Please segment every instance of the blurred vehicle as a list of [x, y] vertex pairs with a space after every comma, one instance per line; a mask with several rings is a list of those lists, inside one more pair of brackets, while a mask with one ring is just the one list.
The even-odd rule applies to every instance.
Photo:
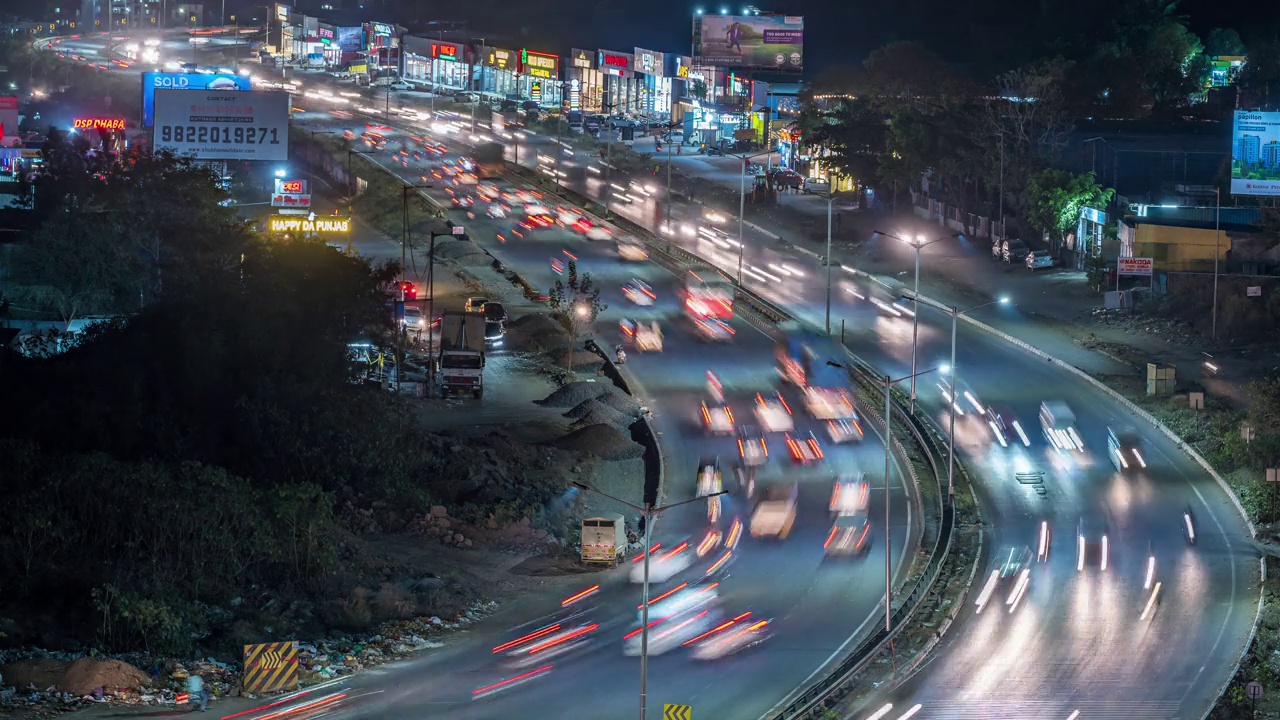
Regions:
[[581, 526], [581, 558], [584, 563], [604, 563], [615, 565], [625, 558], [627, 543], [625, 523], [622, 514], [612, 513], [584, 519]]
[[789, 433], [785, 434], [785, 441], [794, 462], [799, 465], [810, 465], [822, 462], [824, 458], [824, 454], [815, 435], [811, 431], [807, 437], [796, 438]]
[[528, 216], [544, 216], [550, 218], [551, 216], [551, 211], [546, 206], [539, 203], [528, 203], [523, 207], [524, 213]]
[[743, 465], [749, 468], [756, 468], [766, 464], [768, 457], [768, 448], [766, 439], [754, 426], [744, 425], [738, 429], [738, 449]]
[[1005, 587], [1008, 591], [1005, 597], [1005, 604], [1012, 613], [1025, 592], [1029, 583], [1032, 554], [1030, 548], [1025, 546], [1005, 545], [992, 558], [1001, 565], [993, 570], [975, 601], [976, 613], [981, 613], [994, 595], [1001, 587]]
[[1007, 239], [1002, 242], [1000, 258], [1007, 264], [1023, 263], [1030, 252], [1029, 248], [1021, 239]]
[[702, 457], [699, 463], [695, 497], [705, 497], [722, 491], [723, 487], [722, 474], [717, 457]]
[[740, 616], [741, 620], [735, 618], [731, 624], [720, 623], [712, 633], [703, 635], [688, 643], [692, 645], [691, 658], [704, 661], [720, 659], [752, 647], [769, 639], [772, 635], [770, 621], [766, 619], [755, 620], [748, 617]]
[[481, 308], [485, 319], [485, 341], [494, 345], [499, 345], [503, 343], [505, 335], [505, 326], [507, 319], [505, 308], [502, 303], [494, 301], [486, 301]]
[[759, 485], [760, 495], [753, 510], [750, 520], [750, 532], [753, 537], [776, 537], [784, 540], [789, 534], [795, 521], [798, 492], [797, 483], [783, 480], [777, 480]]
[[[1101, 570], [1105, 572], [1108, 568], [1110, 547], [1109, 537], [1104, 524], [1094, 519], [1081, 518], [1077, 526], [1077, 571], [1083, 571], [1090, 560], [1096, 559]], [[1097, 551], [1091, 553], [1091, 549]]]
[[758, 392], [756, 396], [755, 413], [759, 424], [768, 432], [791, 432], [794, 428], [794, 421], [789, 407], [779, 392], [766, 397]]
[[[694, 560], [695, 554], [686, 541], [681, 543], [666, 551], [656, 548], [650, 553], [649, 564], [649, 579], [651, 583], [659, 583], [668, 581], [677, 574], [689, 568]], [[642, 583], [644, 579], [644, 562], [638, 557], [632, 564], [629, 576], [631, 583]]]
[[542, 628], [521, 638], [499, 646], [493, 650], [493, 654], [503, 654], [506, 663], [513, 667], [519, 668], [548, 663], [553, 659], [584, 648], [594, 639], [599, 627], [598, 623], [557, 623]]
[[706, 370], [707, 384], [707, 389], [708, 393], [715, 402], [720, 403], [724, 403], [724, 390], [723, 385], [716, 374], [710, 370]]
[[707, 341], [724, 342], [732, 339], [736, 333], [728, 324], [720, 320], [713, 318], [696, 318], [694, 321], [695, 330], [700, 338]]
[[505, 218], [510, 214], [511, 208], [503, 203], [497, 202], [491, 202], [486, 211], [486, 215], [491, 218]]
[[965, 408], [966, 404], [978, 413], [985, 414], [986, 408], [979, 400], [975, 392], [963, 381], [958, 383], [956, 389], [958, 393], [954, 393], [952, 388], [953, 382], [951, 378], [943, 378], [937, 384], [944, 399], [949, 402], [953, 403], [953, 407], [958, 416], [964, 416], [966, 412]]
[[497, 186], [491, 183], [481, 183], [477, 185], [476, 192], [485, 199], [491, 201], [499, 199], [501, 197], [501, 193]]
[[833, 488], [832, 496], [829, 503], [829, 511], [834, 515], [850, 514], [860, 512], [864, 512], [868, 509], [869, 497], [869, 486], [862, 471], [854, 473], [837, 476]]
[[701, 412], [705, 428], [708, 433], [715, 435], [728, 435], [733, 434], [735, 430], [733, 413], [729, 407], [724, 405], [708, 406], [704, 401], [701, 405]]
[[[647, 653], [651, 656], [661, 655], [679, 648], [686, 643], [695, 639], [716, 626], [717, 615], [705, 609], [685, 615], [657, 621], [651, 619], [647, 642]], [[623, 653], [627, 656], [639, 656], [643, 645], [642, 628], [637, 628], [624, 635]]]
[[562, 225], [566, 227], [572, 227], [580, 220], [584, 219], [582, 214], [575, 210], [561, 207], [557, 207], [557, 221]]
[[686, 312], [693, 318], [713, 318], [727, 321], [733, 318], [734, 290], [731, 280], [712, 268], [696, 272], [692, 270], [686, 272], [684, 295]]
[[406, 305], [404, 308], [404, 315], [401, 321], [401, 328], [413, 336], [420, 333], [425, 329], [425, 315], [421, 308], [414, 306]]
[[1023, 443], [1025, 447], [1030, 447], [1030, 440], [1011, 408], [1006, 405], [989, 405], [986, 408], [985, 418], [995, 437], [1002, 447], [1007, 447], [1015, 439]]
[[586, 239], [593, 241], [607, 241], [611, 240], [613, 236], [611, 231], [606, 228], [596, 225], [591, 225], [582, 231]]
[[1040, 420], [1043, 432], [1049, 443], [1058, 450], [1084, 450], [1084, 445], [1075, 428], [1075, 416], [1065, 402], [1059, 401], [1047, 401], [1040, 404]]
[[[648, 612], [650, 623], [682, 616], [691, 612], [703, 610], [715, 604], [719, 598], [718, 592], [719, 582], [683, 583], [650, 599]], [[637, 607], [637, 619], [642, 622], [643, 605]]]
[[1196, 544], [1196, 532], [1194, 515], [1189, 504], [1184, 510], [1182, 514], [1182, 522], [1184, 535], [1188, 543], [1192, 545]]
[[825, 556], [839, 556], [862, 555], [869, 551], [871, 543], [869, 518], [865, 511], [836, 515], [831, 529], [823, 547]]
[[1108, 451], [1113, 465], [1121, 472], [1134, 472], [1147, 469], [1146, 461], [1141, 453], [1141, 437], [1135, 428], [1128, 426], [1122, 427], [1108, 427]]
[[646, 246], [633, 238], [625, 238], [619, 240], [617, 244], [619, 257], [623, 260], [631, 262], [642, 262], [648, 259], [649, 255]]
[[656, 301], [656, 295], [650, 286], [643, 281], [633, 278], [623, 285], [622, 291], [625, 298], [632, 303], [641, 306], [652, 306]]
[[464, 311], [470, 313], [482, 313], [485, 303], [489, 302], [488, 297], [476, 296], [472, 296], [467, 299], [464, 307]]
[[836, 444], [843, 444], [853, 442], [860, 442], [864, 436], [864, 432], [859, 421], [855, 418], [850, 420], [844, 419], [827, 421], [825, 425], [829, 439]]
[[469, 194], [458, 193], [453, 195], [452, 200], [452, 204], [456, 207], [465, 208], [469, 208], [473, 206], [475, 201], [474, 197]]
[[417, 289], [413, 282], [409, 281], [402, 281], [399, 286], [403, 301], [412, 301], [417, 299]]
[[856, 420], [857, 416], [852, 397], [849, 391], [842, 387], [823, 387], [811, 385], [805, 388], [803, 395], [806, 408], [812, 417], [818, 420]]
[[644, 352], [663, 352], [663, 336], [656, 320], [649, 323], [640, 322], [636, 325], [634, 340], [636, 350]]

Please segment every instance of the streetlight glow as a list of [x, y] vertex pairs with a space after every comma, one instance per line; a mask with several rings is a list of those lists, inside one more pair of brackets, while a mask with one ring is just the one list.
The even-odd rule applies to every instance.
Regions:
[[284, 178], [286, 175], [286, 171], [283, 167], [275, 170], [274, 175], [278, 178]]

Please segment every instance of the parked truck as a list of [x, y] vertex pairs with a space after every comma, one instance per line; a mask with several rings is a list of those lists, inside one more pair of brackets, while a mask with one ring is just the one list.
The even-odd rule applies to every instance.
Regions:
[[604, 563], [615, 565], [625, 558], [627, 541], [623, 515], [614, 513], [596, 517], [586, 518], [582, 521], [581, 534], [581, 560], [586, 563]]
[[498, 142], [489, 142], [479, 145], [475, 150], [474, 157], [476, 168], [476, 174], [479, 179], [498, 179], [502, 177], [505, 170], [504, 152], [505, 148], [503, 144]]
[[439, 354], [437, 360], [437, 375], [442, 397], [469, 393], [478, 400], [483, 394], [483, 370], [485, 363], [485, 320], [483, 314], [447, 311], [443, 315]]

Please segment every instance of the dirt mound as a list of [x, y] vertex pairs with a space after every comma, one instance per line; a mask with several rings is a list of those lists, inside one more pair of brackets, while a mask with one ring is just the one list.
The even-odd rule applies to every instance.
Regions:
[[57, 686], [65, 673], [68, 663], [61, 661], [47, 658], [14, 661], [0, 667], [0, 675], [5, 686], [12, 686], [22, 689], [32, 686], [41, 691]]
[[84, 657], [74, 661], [68, 666], [58, 688], [62, 691], [78, 695], [87, 695], [100, 687], [106, 690], [131, 689], [151, 685], [151, 678], [147, 673], [123, 661], [109, 659], [105, 660]]
[[622, 460], [640, 458], [644, 453], [644, 447], [632, 441], [613, 425], [601, 423], [583, 427], [563, 437], [546, 443], [548, 446], [566, 450], [591, 453], [605, 460]]
[[449, 242], [437, 242], [435, 250], [436, 256], [440, 259], [453, 260], [465, 265], [481, 265], [491, 263], [491, 258], [480, 248], [475, 243], [468, 241], [451, 241]]
[[624, 393], [620, 392], [612, 392], [602, 396], [597, 400], [601, 403], [627, 416], [632, 419], [638, 417], [640, 410], [640, 404]]
[[544, 555], [532, 556], [508, 570], [509, 574], [538, 577], [548, 577], [595, 572], [608, 567], [601, 565], [593, 567], [583, 564], [577, 557], [561, 555]]
[[588, 415], [592, 410], [601, 405], [600, 401], [594, 398], [583, 401], [561, 415], [564, 417], [576, 420]]
[[555, 365], [565, 368], [571, 368], [576, 371], [588, 372], [598, 370], [604, 363], [603, 359], [596, 353], [585, 350], [577, 350], [572, 352], [552, 352], [552, 360]]
[[530, 313], [508, 324], [507, 329], [507, 343], [509, 347], [538, 350], [563, 349], [568, 347], [564, 328], [551, 316], [541, 313]]
[[572, 408], [587, 400], [597, 399], [606, 393], [612, 391], [613, 387], [610, 383], [602, 381], [579, 381], [565, 384], [557, 389], [544, 399], [534, 403], [547, 407], [558, 408]]
[[591, 410], [572, 425], [576, 428], [600, 424], [607, 424], [623, 428], [628, 427], [632, 420], [627, 416], [597, 401], [590, 401], [597, 403]]

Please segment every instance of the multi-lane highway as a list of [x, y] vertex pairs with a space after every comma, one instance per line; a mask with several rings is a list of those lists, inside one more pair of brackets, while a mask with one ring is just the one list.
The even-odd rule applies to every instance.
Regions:
[[[859, 718], [892, 704], [881, 718], [992, 718], [1201, 718], [1228, 677], [1250, 633], [1256, 610], [1257, 563], [1246, 527], [1221, 489], [1193, 461], [1092, 384], [962, 323], [957, 341], [965, 415], [957, 420], [956, 443], [975, 478], [992, 533], [977, 585], [959, 622], [918, 675], [879, 696]], [[872, 613], [881, 589], [869, 571], [818, 568], [820, 542], [803, 530], [782, 546], [745, 546], [726, 586], [726, 602], [777, 620], [778, 632], [770, 642], [724, 665], [702, 665], [677, 657], [658, 658], [651, 670], [651, 704], [689, 702], [717, 717], [755, 717], [805, 680]], [[740, 326], [731, 354], [700, 343], [675, 318], [676, 281], [655, 267], [621, 263], [607, 244], [589, 244], [558, 230], [540, 230], [502, 244], [495, 239], [500, 228], [483, 218], [466, 220], [474, 236], [505, 262], [548, 285], [550, 257], [567, 249], [610, 290], [608, 324], [626, 303], [613, 289], [634, 274], [654, 285], [670, 343], [662, 356], [632, 357], [628, 362], [659, 413], [658, 425], [672, 461], [667, 473], [670, 500], [692, 491], [693, 462], [715, 445], [696, 430], [696, 406], [706, 368], [716, 367], [737, 403], [772, 382], [771, 344], [747, 326]], [[741, 261], [744, 285], [819, 326], [824, 321], [825, 267], [748, 229], [741, 249], [733, 239], [696, 231], [708, 225], [700, 209], [675, 204], [669, 238], [736, 275]], [[596, 707], [609, 718], [626, 709], [635, 664], [615, 649], [595, 651], [507, 693], [448, 708], [450, 717], [495, 717], [515, 706], [540, 707], [539, 716], [562, 717]], [[899, 376], [911, 372], [912, 322], [905, 306], [836, 267], [832, 311], [853, 351], [884, 373]], [[501, 672], [480, 661], [488, 636], [363, 682], [390, 682], [380, 700], [440, 712], [431, 702], [454, 702]], [[620, 214], [646, 227], [656, 227], [662, 204], [658, 177], [613, 178], [615, 206]], [[950, 320], [944, 313], [920, 309], [919, 367], [926, 370], [949, 362]], [[557, 164], [590, 163], [581, 180], [565, 179], [576, 191], [598, 199], [605, 185], [598, 158], [571, 157], [546, 139], [526, 138], [522, 157], [560, 154]], [[1066, 401], [1083, 450], [1054, 450], [1041, 432], [1040, 407], [1044, 401]], [[1146, 467], [1118, 473], [1108, 457], [1108, 427], [1135, 426]], [[1033, 560], [1000, 584], [980, 613], [974, 601], [986, 579], [1010, 554], [1028, 546]], [[941, 374], [931, 373], [918, 386], [920, 407], [944, 428], [947, 420]], [[1017, 419], [1028, 441], [1012, 435], [1003, 447], [978, 408], [991, 404]], [[316, 129], [344, 129], [364, 122], [334, 117], [319, 96], [296, 121]], [[706, 519], [687, 515], [664, 519], [663, 531], [673, 538], [701, 531]], [[873, 464], [874, 439], [860, 449], [827, 458], [829, 464]], [[463, 133], [427, 123], [412, 131], [434, 133], [455, 151]], [[1191, 546], [1184, 536], [1183, 511], [1194, 514], [1197, 543]], [[821, 508], [821, 499], [801, 496], [809, 513]], [[978, 312], [1017, 312], [996, 306]], [[1083, 530], [1083, 561], [1076, 536]]]

